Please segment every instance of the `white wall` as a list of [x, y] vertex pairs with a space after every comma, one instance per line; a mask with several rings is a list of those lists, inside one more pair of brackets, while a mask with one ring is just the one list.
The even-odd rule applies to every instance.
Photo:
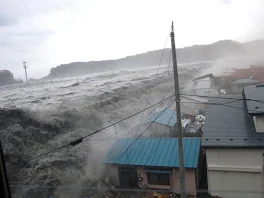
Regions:
[[[194, 81], [194, 89], [204, 89], [211, 88], [211, 81], [210, 77], [206, 77], [206, 78], [199, 79]], [[197, 83], [195, 86], [195, 82]]]
[[232, 198], [239, 197], [241, 198], [245, 197], [259, 198], [263, 198], [263, 177], [262, 173], [263, 165], [263, 151], [260, 149], [207, 149], [206, 151], [208, 172], [208, 189], [211, 195], [223, 197], [228, 198]]
[[264, 133], [264, 116], [253, 116], [253, 118], [255, 126], [256, 132], [259, 132], [262, 133], [260, 132]]
[[194, 81], [193, 84], [194, 82], [194, 88], [195, 94], [200, 95], [213, 96], [218, 95], [218, 93], [217, 89], [219, 89], [219, 87], [218, 85], [214, 85], [213, 81], [214, 80], [209, 77], [204, 78], [200, 79]]

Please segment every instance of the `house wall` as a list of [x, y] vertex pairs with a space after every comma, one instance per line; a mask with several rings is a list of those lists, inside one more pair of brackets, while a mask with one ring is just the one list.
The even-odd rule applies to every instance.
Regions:
[[263, 177], [262, 173], [263, 165], [263, 151], [260, 149], [206, 149], [207, 163], [208, 189], [210, 194], [214, 196], [218, 196], [228, 198], [233, 198], [238, 197], [242, 198], [246, 197], [259, 198], [263, 198]]
[[[213, 83], [214, 82], [212, 78], [211, 80], [210, 77], [205, 77], [207, 78], [199, 79], [194, 81], [194, 89], [195, 94], [200, 95], [213, 96], [218, 95], [218, 92], [219, 86], [218, 86]], [[196, 81], [197, 84], [195, 84]]]
[[[179, 169], [175, 169], [172, 174], [170, 180], [171, 185], [170, 186], [158, 185], [154, 185], [148, 184], [148, 180], [147, 173], [144, 169], [144, 167], [138, 167], [137, 169], [138, 177], [142, 177], [144, 179], [140, 182], [139, 183], [139, 187], [144, 188], [146, 187], [160, 189], [170, 189], [175, 191], [178, 192], [180, 191], [179, 171]], [[185, 179], [186, 187], [186, 191], [189, 193], [187, 194], [196, 195], [196, 180], [195, 173], [196, 175], [195, 169], [185, 169], [185, 175], [186, 181]]]
[[[194, 81], [194, 89], [206, 89], [211, 88], [211, 78], [209, 77], [204, 77], [206, 78], [199, 79]], [[196, 81], [196, 85], [195, 83]]]
[[264, 133], [264, 116], [253, 116], [253, 118], [255, 126], [256, 132]]

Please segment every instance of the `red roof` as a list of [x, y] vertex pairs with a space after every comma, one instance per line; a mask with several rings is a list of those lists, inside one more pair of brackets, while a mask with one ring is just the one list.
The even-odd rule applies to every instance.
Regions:
[[251, 69], [253, 74], [252, 73], [253, 77], [252, 79], [255, 80], [262, 82], [264, 82], [264, 67], [260, 67], [262, 68], [253, 68]]
[[249, 78], [252, 74], [252, 73], [251, 69], [235, 69], [235, 70], [231, 75], [233, 78], [238, 79], [245, 79]]
[[262, 82], [264, 82], [264, 67], [254, 68], [250, 67], [252, 68], [244, 69], [235, 69], [235, 71], [229, 76], [231, 76], [235, 79], [237, 80], [240, 79], [249, 79], [251, 77], [252, 80], [256, 80]]

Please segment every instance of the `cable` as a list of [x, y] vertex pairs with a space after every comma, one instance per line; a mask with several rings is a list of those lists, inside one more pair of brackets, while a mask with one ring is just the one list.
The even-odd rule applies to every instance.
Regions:
[[[112, 139], [109, 139], [109, 138], [114, 136], [116, 134], [112, 135], [111, 135], [105, 138], [101, 139], [93, 139], [99, 141], [94, 143], [95, 144], [100, 143], [100, 141], [109, 140], [113, 140], [117, 138], [127, 137], [126, 136], [131, 132], [131, 128], [127, 133], [121, 136], [117, 136]], [[150, 111], [145, 118], [146, 118], [156, 109], [154, 109]], [[170, 92], [174, 90], [175, 89], [171, 89], [171, 90], [167, 95], [162, 98], [162, 100], [169, 95]], [[139, 125], [141, 122], [139, 123], [133, 127], [132, 128], [132, 129]], [[135, 122], [142, 120], [141, 119], [143, 118], [140, 118], [140, 119]], [[160, 105], [163, 105], [163, 103], [160, 103]], [[88, 140], [87, 142], [89, 142]]]
[[[198, 104], [214, 105], [217, 105], [224, 106], [236, 109], [248, 110], [253, 111], [259, 112], [263, 112], [263, 111], [252, 109], [240, 107], [230, 106], [231, 105], [226, 105], [226, 103], [213, 103], [203, 102], [195, 99], [189, 98], [182, 96], [183, 97], [187, 99], [192, 100], [198, 102]], [[184, 103], [183, 101], [182, 103]], [[186, 101], [185, 103], [187, 103]], [[191, 103], [190, 101], [189, 103]]]
[[[174, 101], [160, 113], [148, 126], [138, 137], [134, 140], [122, 154], [117, 161], [120, 160], [120, 159], [133, 144], [145, 133], [148, 129], [159, 117], [159, 116], [173, 104], [174, 104], [175, 101]], [[111, 170], [113, 166], [111, 166], [100, 178], [93, 183], [90, 187], [91, 188], [99, 181]]]
[[68, 143], [62, 146], [56, 148], [44, 153], [34, 157], [24, 162], [19, 163], [11, 167], [7, 168], [7, 170], [13, 169], [14, 168], [23, 164], [25, 164], [36, 159], [46, 155], [55, 151], [59, 150], [68, 146], [74, 146], [82, 142], [84, 138], [86, 138], [93, 135], [110, 127], [114, 125], [124, 121], [147, 110], [175, 96], [173, 95], [152, 105], [142, 110], [127, 117], [109, 125], [93, 132], [89, 134]]
[[[147, 160], [147, 161], [150, 160], [150, 159], [154, 153], [155, 153], [159, 146], [161, 140], [165, 134], [168, 126], [173, 116], [174, 112], [176, 113], [176, 109], [175, 107], [174, 111], [171, 116], [167, 124], [166, 125], [165, 129], [162, 135], [159, 140], [157, 145], [156, 146], [154, 150], [149, 156]], [[142, 169], [141, 173], [140, 171], [140, 176], [141, 174], [142, 173], [144, 169]]]
[[[170, 34], [168, 34], [168, 35], [165, 42], [162, 52], [159, 62], [159, 63], [154, 79], [153, 79], [151, 88], [146, 102], [145, 107], [146, 108], [150, 98], [152, 92], [154, 87], [154, 84], [156, 80], [158, 74], [158, 70], [159, 70], [162, 59], [164, 52], [167, 42], [168, 39]], [[144, 112], [141, 119], [141, 121], [140, 121], [135, 133], [137, 134], [137, 133], [139, 126], [141, 123], [143, 119], [144, 115]]]
[[223, 99], [231, 99], [237, 101], [245, 100], [250, 101], [258, 102], [264, 104], [264, 100], [260, 100], [245, 98], [237, 98], [227, 97], [211, 96], [198, 95], [192, 94], [186, 94], [182, 93], [179, 95], [190, 96], [203, 97], [208, 98]]

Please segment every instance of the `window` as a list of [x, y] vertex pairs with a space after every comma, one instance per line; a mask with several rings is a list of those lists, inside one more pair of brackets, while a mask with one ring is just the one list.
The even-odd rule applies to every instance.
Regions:
[[147, 173], [148, 177], [148, 182], [149, 184], [158, 185], [165, 185], [170, 186], [170, 174], [166, 173], [157, 173], [149, 172]]
[[197, 81], [194, 81], [194, 86], [197, 86]]

